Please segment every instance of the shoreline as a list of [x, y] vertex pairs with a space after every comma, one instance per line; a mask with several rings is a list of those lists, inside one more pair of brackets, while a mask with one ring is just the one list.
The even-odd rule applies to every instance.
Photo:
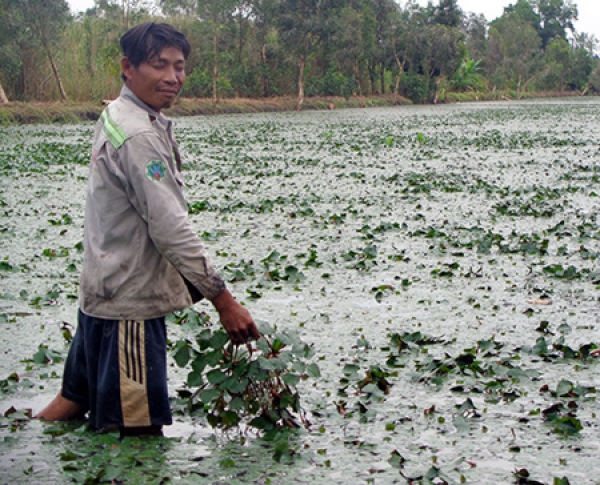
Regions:
[[[104, 108], [103, 101], [69, 102], [25, 102], [15, 101], [0, 105], [0, 126], [13, 125], [58, 123], [75, 123], [97, 120]], [[290, 96], [285, 97], [259, 98], [227, 98], [220, 100], [215, 108], [211, 98], [179, 98], [173, 107], [163, 111], [168, 117], [255, 113], [296, 111], [297, 98]], [[413, 105], [411, 101], [403, 97], [386, 94], [387, 95], [357, 96], [346, 99], [342, 97], [310, 97], [304, 99], [302, 110], [330, 110], [356, 108], [387, 107]], [[469, 92], [467, 93], [449, 93], [442, 104], [451, 104], [463, 102], [504, 101], [516, 101], [525, 99], [542, 98], [581, 97], [581, 92], [524, 93], [520, 98], [513, 92], [497, 92], [481, 93]]]

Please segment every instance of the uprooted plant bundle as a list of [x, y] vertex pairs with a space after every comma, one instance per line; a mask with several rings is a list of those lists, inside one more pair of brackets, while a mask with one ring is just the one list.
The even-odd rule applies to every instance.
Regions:
[[175, 361], [181, 368], [189, 364], [191, 369], [187, 377], [187, 388], [179, 391], [180, 396], [187, 398], [189, 413], [203, 415], [212, 427], [224, 430], [244, 425], [266, 432], [309, 426], [305, 412], [301, 406], [297, 385], [303, 379], [320, 377], [318, 366], [310, 361], [314, 354], [312, 347], [302, 342], [296, 333], [281, 332], [265, 323], [259, 325], [261, 336], [257, 341], [242, 345], [235, 345], [231, 343], [225, 331], [221, 329], [204, 328], [198, 333], [194, 342], [183, 340], [177, 343], [175, 349]]

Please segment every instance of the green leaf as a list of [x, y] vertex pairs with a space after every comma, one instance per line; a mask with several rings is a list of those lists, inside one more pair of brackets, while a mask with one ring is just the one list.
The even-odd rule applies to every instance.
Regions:
[[241, 411], [245, 408], [246, 404], [245, 400], [241, 397], [235, 397], [229, 404], [229, 408], [234, 411]]
[[219, 369], [213, 369], [206, 374], [206, 377], [209, 383], [213, 385], [217, 385], [224, 382], [228, 377], [228, 375], [221, 370]]
[[180, 341], [176, 344], [175, 349], [174, 360], [179, 367], [183, 367], [189, 362], [190, 356], [190, 347], [189, 342], [185, 341]]
[[202, 402], [206, 404], [210, 404], [211, 403], [221, 395], [220, 391], [216, 389], [209, 388], [209, 389], [202, 390], [199, 394], [199, 396]]
[[548, 352], [548, 345], [544, 337], [539, 337], [536, 341], [536, 343], [532, 350], [534, 354], [539, 355], [546, 355]]
[[459, 412], [469, 411], [472, 410], [476, 410], [476, 408], [471, 398], [467, 398], [460, 406], [457, 406]]
[[570, 483], [567, 477], [557, 478], [556, 476], [553, 481], [553, 485], [570, 485]]
[[579, 431], [583, 429], [580, 420], [575, 417], [567, 415], [555, 421], [554, 422], [554, 430], [558, 433], [567, 436], [571, 436], [579, 433]]
[[240, 418], [236, 412], [232, 411], [224, 411], [220, 413], [220, 417], [223, 424], [227, 427], [231, 427], [235, 426], [240, 422]]
[[194, 358], [193, 358], [191, 366], [194, 372], [201, 373], [202, 373], [205, 368], [207, 364], [207, 358], [205, 354], [194, 352]]
[[286, 373], [282, 375], [282, 379], [284, 383], [291, 387], [295, 387], [299, 382], [300, 380], [300, 376], [296, 374], [288, 373]]
[[390, 457], [388, 461], [392, 467], [400, 469], [404, 469], [404, 464], [406, 460], [397, 450], [393, 450]]
[[309, 365], [308, 366], [306, 372], [307, 375], [312, 378], [317, 378], [321, 377], [320, 370], [317, 364], [313, 363]]
[[246, 388], [248, 384], [248, 380], [246, 379], [239, 380], [235, 377], [229, 377], [221, 384], [220, 388], [232, 394], [238, 394], [243, 392]]
[[86, 456], [84, 453], [76, 453], [72, 451], [69, 450], [59, 454], [60, 460], [63, 461], [73, 461], [82, 458]]
[[250, 426], [263, 431], [268, 431], [274, 429], [275, 427], [274, 423], [264, 416], [262, 415], [253, 419], [249, 422], [249, 426]]
[[212, 337], [209, 341], [209, 346], [213, 348], [214, 349], [220, 349], [228, 342], [229, 338], [226, 332], [222, 331], [218, 331], [214, 333]]
[[523, 371], [520, 367], [514, 367], [507, 372], [507, 376], [514, 380], [515, 381], [519, 381], [522, 379], [529, 379], [529, 378], [528, 374]]
[[263, 354], [268, 355], [270, 352], [270, 347], [268, 343], [265, 339], [266, 338], [259, 338], [256, 343], [257, 347]]
[[193, 371], [188, 374], [187, 379], [187, 383], [188, 387], [192, 388], [199, 387], [204, 384], [204, 380], [202, 374], [202, 372]]
[[103, 471], [102, 482], [114, 483], [114, 481], [120, 477], [123, 473], [123, 468], [113, 465], [109, 464]]
[[206, 361], [206, 365], [212, 367], [217, 366], [220, 362], [223, 357], [223, 349], [219, 348], [205, 354]]
[[343, 372], [347, 377], [351, 377], [358, 373], [359, 369], [360, 371], [360, 366], [359, 366], [355, 364], [345, 364], [343, 368]]
[[274, 327], [268, 323], [263, 321], [261, 321], [257, 322], [258, 331], [263, 335], [272, 335], [275, 331]]
[[559, 398], [560, 397], [568, 396], [570, 392], [574, 389], [574, 387], [573, 383], [567, 380], [562, 380], [557, 384], [556, 394]]
[[230, 458], [225, 458], [220, 461], [219, 464], [221, 468], [231, 468], [235, 466], [236, 464], [234, 460]]
[[48, 357], [48, 349], [42, 345], [40, 345], [37, 352], [35, 353], [33, 357], [33, 361], [37, 364], [45, 364], [49, 362], [50, 360]]

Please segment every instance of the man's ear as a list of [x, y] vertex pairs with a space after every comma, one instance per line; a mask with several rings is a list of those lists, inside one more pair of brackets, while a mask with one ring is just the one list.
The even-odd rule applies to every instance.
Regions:
[[128, 81], [126, 80], [131, 76], [128, 76], [128, 74], [133, 68], [128, 58], [126, 57], [122, 57], [121, 62], [121, 69], [122, 71], [121, 76], [124, 81]]

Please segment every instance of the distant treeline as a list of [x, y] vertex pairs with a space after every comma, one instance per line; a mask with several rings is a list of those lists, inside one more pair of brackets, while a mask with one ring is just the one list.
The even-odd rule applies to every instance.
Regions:
[[479, 93], [507, 93], [518, 98], [529, 92], [600, 93], [600, 60], [595, 54], [598, 40], [573, 28], [578, 15], [576, 5], [569, 0], [520, 0], [505, 7], [503, 15], [491, 21], [482, 16], [462, 11], [455, 0], [444, 0], [421, 7], [411, 0], [401, 5], [393, 0], [96, 0], [94, 8], [73, 17], [65, 0], [0, 0], [0, 102], [65, 100], [86, 101], [113, 98], [120, 88], [119, 37], [131, 26], [146, 20], [172, 23], [189, 37], [193, 50], [187, 65], [188, 78], [183, 96], [212, 98], [215, 105], [220, 98], [296, 96], [299, 106], [309, 96], [369, 96], [382, 93], [405, 97], [415, 102], [441, 102]]

